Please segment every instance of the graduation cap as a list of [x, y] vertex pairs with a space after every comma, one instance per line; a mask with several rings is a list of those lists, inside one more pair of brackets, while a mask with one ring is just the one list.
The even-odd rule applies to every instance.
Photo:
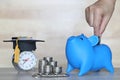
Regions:
[[46, 42], [43, 40], [36, 40], [31, 38], [33, 37], [12, 37], [12, 40], [5, 40], [2, 42], [13, 42], [13, 48], [14, 50], [17, 44], [18, 44], [20, 50], [23, 51], [31, 51], [36, 49], [36, 42]]
[[13, 42], [14, 56], [15, 59], [14, 62], [18, 63], [19, 57], [20, 52], [25, 51], [34, 51], [36, 48], [36, 42], [46, 42], [43, 40], [36, 40], [31, 37], [12, 37], [12, 40], [5, 40], [2, 42]]

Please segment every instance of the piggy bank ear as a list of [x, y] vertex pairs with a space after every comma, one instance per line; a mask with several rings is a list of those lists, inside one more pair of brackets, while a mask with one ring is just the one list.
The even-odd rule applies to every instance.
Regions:
[[99, 39], [98, 36], [94, 35], [90, 37], [87, 39], [91, 42], [92, 46], [94, 46], [98, 44], [99, 43]]

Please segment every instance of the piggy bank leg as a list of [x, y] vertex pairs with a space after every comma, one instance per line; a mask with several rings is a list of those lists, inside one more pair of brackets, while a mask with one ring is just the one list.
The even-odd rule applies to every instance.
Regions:
[[66, 72], [67, 73], [71, 72], [74, 68], [69, 64], [68, 64]]
[[79, 73], [78, 76], [81, 76], [85, 74], [89, 71], [90, 71], [90, 69], [91, 65], [86, 64], [82, 64], [84, 65], [81, 65], [81, 68]]
[[109, 62], [105, 65], [105, 70], [106, 68], [109, 72], [114, 73], [114, 69], [112, 64], [113, 63]]

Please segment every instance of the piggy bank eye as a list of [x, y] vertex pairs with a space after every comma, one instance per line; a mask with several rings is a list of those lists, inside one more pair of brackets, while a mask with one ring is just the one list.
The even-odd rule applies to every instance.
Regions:
[[84, 39], [80, 37], [81, 41], [82, 40]]

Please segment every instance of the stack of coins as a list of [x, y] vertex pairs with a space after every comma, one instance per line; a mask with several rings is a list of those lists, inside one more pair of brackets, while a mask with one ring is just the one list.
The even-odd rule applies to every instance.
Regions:
[[54, 62], [53, 57], [45, 57], [41, 60], [39, 60], [38, 69], [39, 74], [44, 75], [57, 75], [62, 73], [62, 67], [58, 67], [57, 65], [57, 61], [55, 61]]
[[48, 63], [44, 60], [39, 60], [38, 68], [38, 72], [41, 74], [44, 74], [45, 72], [45, 70], [44, 69], [47, 64]]

